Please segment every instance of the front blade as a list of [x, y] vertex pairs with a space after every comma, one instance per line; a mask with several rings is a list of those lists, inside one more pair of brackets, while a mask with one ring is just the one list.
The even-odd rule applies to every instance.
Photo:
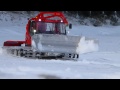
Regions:
[[68, 53], [79, 54], [78, 50], [77, 49], [79, 48], [79, 44], [81, 39], [81, 36], [69, 36], [65, 35], [51, 34], [37, 34], [33, 36], [32, 39], [32, 46], [37, 50], [41, 52], [46, 52], [61, 53]]

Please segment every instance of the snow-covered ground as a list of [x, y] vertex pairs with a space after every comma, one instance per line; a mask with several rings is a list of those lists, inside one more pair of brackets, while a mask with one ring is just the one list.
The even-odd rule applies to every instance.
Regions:
[[[120, 26], [105, 26], [99, 27], [76, 25], [77, 26], [73, 26], [73, 29], [70, 31], [69, 35], [79, 35], [84, 36], [89, 38], [93, 38], [99, 40], [99, 50], [97, 51], [80, 54], [80, 59], [79, 57], [78, 61], [71, 61], [51, 60], [45, 60], [29, 59], [18, 57], [8, 55], [1, 50], [1, 48], [0, 49], [0, 78], [5, 78], [5, 79], [9, 78], [18, 79], [16, 78], [29, 79], [35, 79], [54, 78], [58, 78], [62, 79], [69, 78], [75, 79], [73, 78], [82, 79], [109, 79], [120, 78]], [[24, 40], [25, 36], [25, 25], [14, 25], [8, 25], [6, 28], [5, 23], [7, 23], [9, 22], [5, 22], [0, 24], [0, 47], [3, 47], [2, 46], [4, 41], [9, 40]]]

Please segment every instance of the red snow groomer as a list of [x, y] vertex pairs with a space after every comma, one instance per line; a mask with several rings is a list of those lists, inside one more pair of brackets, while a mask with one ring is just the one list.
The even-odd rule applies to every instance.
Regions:
[[41, 58], [39, 59], [46, 58], [51, 59], [55, 58], [68, 59], [78, 59], [79, 57], [79, 53], [77, 49], [78, 49], [78, 43], [80, 42], [81, 36], [73, 36], [67, 35], [67, 28], [68, 26], [70, 30], [72, 28], [72, 24], [69, 24], [62, 12], [40, 12], [36, 17], [29, 19], [27, 24], [26, 27], [25, 41], [5, 41], [4, 44], [3, 49], [7, 50], [7, 52], [18, 56], [24, 57]]

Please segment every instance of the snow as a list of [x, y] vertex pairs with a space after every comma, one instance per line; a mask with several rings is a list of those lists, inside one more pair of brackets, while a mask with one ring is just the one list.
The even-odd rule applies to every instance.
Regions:
[[98, 47], [99, 44], [98, 43], [94, 43], [94, 40], [87, 40], [86, 42], [85, 37], [82, 37], [79, 43], [78, 42], [77, 52], [80, 54], [91, 52], [100, 50], [99, 49], [99, 45]]
[[2, 53], [2, 48], [0, 48], [0, 56]]
[[[78, 61], [74, 61], [70, 60], [71, 61], [51, 60], [47, 60], [43, 59], [43, 60], [34, 59], [30, 59], [13, 56], [7, 54], [3, 52], [1, 48], [0, 49], [0, 78], [5, 79], [19, 79], [17, 78], [24, 79], [39, 79], [54, 78], [62, 79], [66, 78], [79, 79], [119, 79], [120, 77], [120, 26], [104, 26], [98, 27], [88, 26], [78, 25], [74, 25], [72, 30], [70, 31], [69, 35], [79, 35], [90, 38], [97, 39], [99, 42], [99, 47], [95, 45], [92, 41], [89, 41], [89, 48], [86, 48], [87, 42], [84, 41], [85, 38], [82, 38], [81, 41], [80, 46], [81, 44], [80, 53], [80, 57]], [[7, 40], [24, 40], [25, 36], [25, 25], [23, 24], [19, 25], [19, 23], [24, 22], [22, 21], [17, 23], [9, 24], [11, 22], [7, 22], [7, 21], [0, 24], [0, 47], [4, 46], [3, 45], [3, 42]], [[7, 26], [4, 25], [8, 24], [7, 25]]]

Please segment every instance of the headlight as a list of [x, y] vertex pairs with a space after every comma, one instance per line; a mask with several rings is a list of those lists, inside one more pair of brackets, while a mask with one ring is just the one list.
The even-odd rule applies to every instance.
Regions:
[[36, 30], [33, 30], [34, 33], [36, 33]]

